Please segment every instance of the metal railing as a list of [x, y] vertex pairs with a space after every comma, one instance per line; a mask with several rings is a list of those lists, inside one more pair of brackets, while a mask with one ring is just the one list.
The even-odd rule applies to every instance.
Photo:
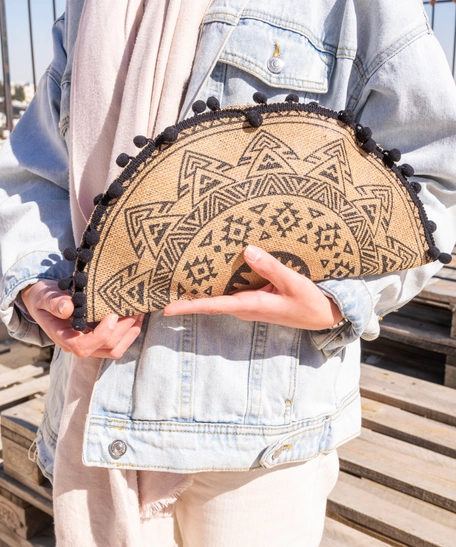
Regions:
[[[0, 38], [2, 58], [3, 81], [4, 97], [4, 113], [6, 116], [6, 125], [7, 129], [12, 130], [13, 126], [13, 110], [11, 90], [10, 70], [6, 18], [5, 0], [0, 0]], [[454, 14], [454, 23], [452, 45], [452, 55], [449, 61], [454, 77], [456, 70], [456, 0], [424, 0], [424, 4], [427, 8], [432, 28], [435, 29], [436, 15], [439, 8], [444, 4], [452, 3], [455, 5]], [[36, 75], [35, 56], [33, 36], [33, 26], [31, 4], [31, 0], [27, 0], [27, 5], [30, 41], [30, 52], [34, 87], [36, 90]], [[49, 0], [52, 4], [54, 21], [56, 18], [56, 0]], [[436, 36], [439, 38], [437, 31]]]

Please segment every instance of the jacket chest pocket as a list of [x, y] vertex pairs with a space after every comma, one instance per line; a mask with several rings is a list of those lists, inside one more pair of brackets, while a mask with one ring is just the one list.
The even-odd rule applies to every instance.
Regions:
[[205, 92], [221, 98], [223, 106], [252, 103], [252, 92], [259, 91], [264, 92], [270, 100], [283, 100], [288, 93], [292, 91], [302, 99], [315, 100], [321, 94], [327, 93], [335, 59], [333, 55], [316, 46], [310, 39], [300, 33], [281, 28], [255, 19], [242, 19], [233, 30], [219, 57], [218, 61], [207, 83]]

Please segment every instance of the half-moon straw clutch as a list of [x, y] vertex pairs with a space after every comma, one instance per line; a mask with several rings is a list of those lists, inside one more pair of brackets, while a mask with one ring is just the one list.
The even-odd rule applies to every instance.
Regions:
[[94, 322], [113, 312], [125, 316], [161, 309], [171, 301], [210, 297], [263, 286], [266, 281], [253, 273], [243, 260], [243, 248], [250, 243], [260, 246], [286, 265], [315, 281], [368, 276], [412, 268], [437, 259], [446, 263], [452, 258], [435, 247], [432, 234], [436, 225], [428, 219], [418, 196], [420, 184], [408, 180], [414, 170], [408, 165], [398, 166], [400, 151], [381, 149], [372, 138], [370, 129], [356, 124], [350, 111], [335, 112], [313, 103], [299, 105], [297, 95], [289, 95], [285, 102], [267, 105], [265, 95], [256, 92], [254, 98], [258, 105], [239, 108], [220, 109], [217, 99], [211, 98], [206, 102], [211, 111], [204, 113], [207, 104], [198, 100], [193, 107], [195, 116], [167, 129], [154, 140], [139, 136], [133, 140], [142, 149], [134, 159], [122, 153], [116, 162], [125, 169], [104, 194], [96, 197], [94, 210], [78, 249], [66, 249], [65, 258], [75, 261], [74, 276], [60, 281], [60, 288], [72, 290], [74, 305], [73, 328], [84, 331], [87, 322]]

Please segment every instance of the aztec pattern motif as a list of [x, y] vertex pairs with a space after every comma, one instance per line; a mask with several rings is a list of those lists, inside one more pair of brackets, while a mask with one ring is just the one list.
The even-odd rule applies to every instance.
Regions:
[[164, 144], [144, 159], [124, 183], [124, 194], [104, 211], [97, 225], [102, 240], [93, 248], [94, 256], [84, 270], [87, 275], [87, 321], [97, 321], [112, 311], [123, 316], [160, 309], [175, 300], [207, 297], [260, 287], [266, 284], [243, 261], [243, 248], [250, 243], [260, 246], [285, 264], [315, 281], [372, 275], [411, 268], [431, 261], [425, 251], [429, 246], [419, 209], [404, 181], [375, 154], [362, 151], [352, 128], [335, 119], [311, 111], [264, 112], [261, 127], [253, 128], [240, 116], [215, 117], [181, 130], [175, 144]]

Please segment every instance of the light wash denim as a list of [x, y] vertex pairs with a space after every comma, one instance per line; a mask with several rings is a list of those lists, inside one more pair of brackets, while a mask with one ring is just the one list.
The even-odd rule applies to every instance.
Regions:
[[[305, 460], [330, 451], [359, 433], [361, 420], [359, 393], [359, 338], [374, 339], [379, 333], [379, 319], [414, 297], [440, 266], [439, 262], [404, 272], [366, 278], [320, 282], [321, 290], [334, 299], [349, 322], [340, 329], [312, 332], [261, 323], [244, 322], [229, 316], [164, 317], [160, 311], [150, 315], [141, 334], [121, 360], [102, 362], [85, 427], [83, 460], [86, 465], [194, 472], [212, 470], [239, 470]], [[274, 2], [266, 0], [214, 0], [205, 15], [192, 74], [180, 117], [191, 115], [191, 103], [214, 94], [224, 106], [251, 103], [254, 91], [263, 91], [271, 101], [281, 101], [292, 91], [304, 101], [314, 100], [333, 109], [353, 108], [359, 122], [372, 128], [374, 136], [384, 148], [400, 148], [404, 161], [413, 165], [422, 188], [420, 195], [430, 218], [437, 222], [436, 243], [442, 251], [451, 252], [456, 236], [456, 90], [446, 60], [430, 28], [420, 0], [335, 0]], [[39, 86], [37, 95], [1, 152], [1, 315], [13, 337], [41, 344], [51, 342], [27, 314], [17, 297], [20, 290], [39, 279], [58, 279], [69, 274], [72, 266], [62, 258], [63, 248], [73, 245], [69, 212], [67, 144], [72, 61], [82, 0], [69, 1], [66, 17], [59, 18], [54, 27], [55, 58]], [[38, 439], [38, 458], [46, 476], [52, 478], [53, 460], [71, 357], [57, 348], [51, 370], [51, 384], [45, 415]], [[278, 43], [284, 70], [274, 75], [266, 65]], [[117, 460], [110, 455], [109, 445], [115, 440], [125, 441], [128, 450]]]

